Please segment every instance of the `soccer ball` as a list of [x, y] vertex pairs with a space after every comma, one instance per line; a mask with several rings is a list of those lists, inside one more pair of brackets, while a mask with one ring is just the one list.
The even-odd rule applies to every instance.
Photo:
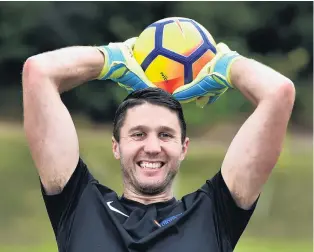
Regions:
[[184, 18], [174, 17], [160, 20], [148, 26], [139, 36], [133, 49], [134, 56], [136, 60], [141, 66], [150, 81], [158, 87], [163, 89], [171, 93], [184, 84], [188, 84], [193, 81], [202, 68], [216, 55], [216, 44], [211, 34], [201, 25], [192, 19]]

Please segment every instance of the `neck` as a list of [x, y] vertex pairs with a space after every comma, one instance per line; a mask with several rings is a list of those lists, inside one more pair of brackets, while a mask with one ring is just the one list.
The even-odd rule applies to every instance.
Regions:
[[173, 198], [173, 193], [171, 189], [169, 189], [159, 194], [153, 195], [145, 195], [134, 190], [132, 190], [128, 188], [124, 188], [124, 192], [123, 193], [124, 197], [130, 200], [136, 201], [138, 202], [146, 205], [154, 203], [163, 202], [167, 201]]

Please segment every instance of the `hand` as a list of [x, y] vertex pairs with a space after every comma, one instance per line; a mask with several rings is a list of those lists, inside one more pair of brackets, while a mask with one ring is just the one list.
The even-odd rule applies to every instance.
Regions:
[[233, 87], [230, 80], [230, 71], [232, 63], [237, 59], [241, 57], [238, 53], [230, 50], [227, 45], [220, 43], [217, 46], [217, 54], [210, 62], [206, 64], [194, 80], [189, 84], [180, 87], [175, 90], [173, 94], [174, 98], [175, 98], [182, 103], [192, 102], [190, 101], [196, 100], [196, 104], [200, 107], [204, 107], [206, 104], [210, 104], [214, 102], [230, 88], [234, 88]]
[[133, 48], [137, 38], [135, 37], [129, 39], [122, 43], [111, 43], [107, 46], [103, 46], [97, 47], [105, 56], [105, 64], [100, 74], [97, 79], [102, 80], [109, 79], [117, 83], [121, 86], [125, 88], [128, 92], [149, 87], [157, 87], [149, 81], [146, 76], [140, 65], [138, 64], [133, 55]]

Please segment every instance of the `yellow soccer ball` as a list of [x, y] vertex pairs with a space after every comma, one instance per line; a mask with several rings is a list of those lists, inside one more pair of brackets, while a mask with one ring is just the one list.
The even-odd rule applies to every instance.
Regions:
[[187, 84], [193, 81], [204, 65], [210, 61], [216, 55], [216, 44], [210, 33], [201, 25], [192, 19], [175, 17], [160, 20], [148, 26], [139, 36], [136, 42], [133, 50], [135, 59], [141, 66], [150, 81], [158, 87], [163, 89], [171, 93], [181, 86]]

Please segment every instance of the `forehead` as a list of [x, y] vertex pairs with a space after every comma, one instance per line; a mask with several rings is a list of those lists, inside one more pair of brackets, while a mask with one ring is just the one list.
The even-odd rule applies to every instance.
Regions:
[[175, 130], [180, 130], [180, 126], [178, 117], [176, 112], [172, 111], [166, 107], [144, 103], [144, 104], [136, 106], [127, 110], [125, 121], [123, 127], [126, 130], [135, 126], [140, 125], [146, 126], [150, 128], [158, 128], [161, 126], [165, 126], [173, 128]]

